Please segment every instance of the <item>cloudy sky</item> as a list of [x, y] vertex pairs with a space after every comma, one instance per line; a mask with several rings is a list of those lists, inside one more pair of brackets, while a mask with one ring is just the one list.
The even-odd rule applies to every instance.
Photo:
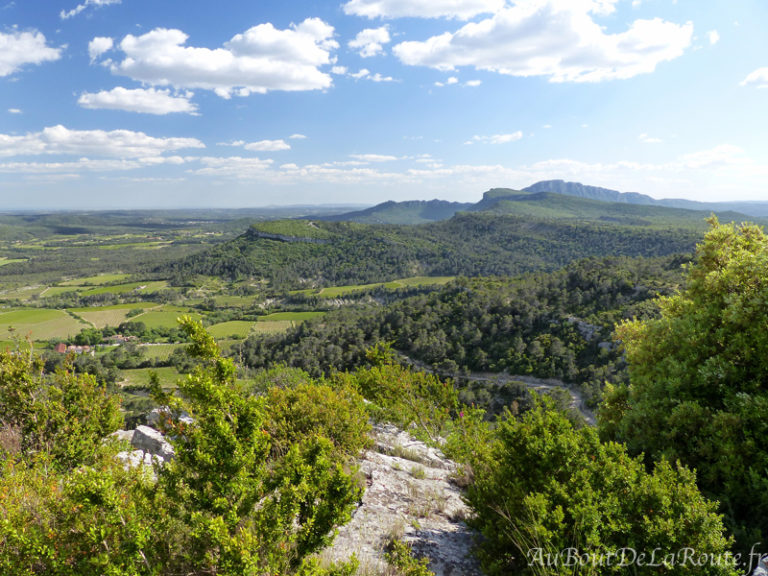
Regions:
[[0, 0], [0, 208], [65, 208], [243, 206], [308, 203], [368, 204], [390, 199], [440, 198], [474, 202], [489, 187], [523, 187], [538, 180], [559, 178], [656, 196], [705, 200], [768, 199], [768, 2], [753, 0], [271, 0]]

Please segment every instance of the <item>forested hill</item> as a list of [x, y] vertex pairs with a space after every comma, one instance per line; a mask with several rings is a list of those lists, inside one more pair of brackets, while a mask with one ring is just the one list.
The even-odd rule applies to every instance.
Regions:
[[[652, 300], [658, 295], [670, 295], [682, 284], [684, 255], [660, 258], [607, 258], [582, 260], [555, 272], [524, 275], [516, 278], [460, 279], [438, 290], [413, 296], [381, 306], [374, 304], [360, 308], [344, 308], [276, 335], [252, 335], [237, 351], [246, 366], [268, 367], [280, 364], [299, 367], [317, 376], [335, 370], [350, 370], [366, 363], [366, 351], [375, 344], [389, 341], [399, 353], [453, 377], [472, 372], [495, 372], [561, 379], [578, 385], [589, 404], [598, 400], [605, 382], [624, 380], [622, 353], [610, 344], [615, 323], [624, 319], [656, 315], [656, 307]], [[491, 401], [492, 391], [482, 393]]]
[[400, 202], [389, 201], [364, 210], [329, 216], [323, 216], [318, 219], [329, 221], [346, 221], [376, 224], [394, 223], [399, 224], [418, 224], [449, 219], [458, 212], [468, 210], [473, 207], [473, 203], [464, 203], [436, 200], [422, 201], [417, 200]]
[[254, 278], [267, 281], [276, 289], [371, 283], [418, 275], [435, 276], [470, 276], [515, 275], [527, 272], [555, 270], [575, 260], [593, 256], [660, 256], [677, 253], [691, 252], [705, 225], [703, 221], [690, 221], [684, 226], [645, 226], [611, 222], [596, 222], [477, 213], [461, 213], [446, 221], [413, 226], [369, 225], [354, 223], [293, 220], [258, 223], [238, 238], [182, 260], [157, 271], [177, 283], [187, 282], [196, 275], [212, 275], [232, 279]]
[[386, 202], [364, 210], [320, 217], [325, 220], [358, 222], [362, 223], [413, 224], [449, 219], [458, 212], [490, 212], [507, 214], [600, 221], [608, 219], [638, 225], [666, 224], [683, 222], [700, 221], [714, 212], [722, 221], [742, 221], [750, 217], [760, 217], [768, 215], [768, 203], [709, 203], [675, 199], [657, 199], [638, 193], [624, 193], [609, 189], [558, 180], [538, 182], [521, 190], [506, 188], [494, 188], [487, 191], [478, 203], [468, 204], [438, 200], [424, 201]]

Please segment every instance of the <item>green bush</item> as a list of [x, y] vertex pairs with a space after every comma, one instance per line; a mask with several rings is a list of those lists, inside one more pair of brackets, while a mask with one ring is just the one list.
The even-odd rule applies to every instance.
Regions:
[[695, 262], [689, 267], [687, 287], [678, 294], [659, 301], [661, 316], [657, 319], [627, 322], [617, 329], [629, 364], [630, 386], [611, 389], [600, 417], [603, 437], [626, 442], [632, 454], [645, 453], [648, 460], [665, 457], [671, 461], [679, 460], [697, 471], [699, 484], [705, 494], [720, 501], [727, 521], [742, 549], [748, 550], [754, 542], [765, 542], [768, 532], [768, 393], [768, 237], [754, 225], [720, 225], [712, 219], [712, 227], [697, 250]]
[[295, 388], [271, 388], [267, 394], [267, 410], [268, 418], [264, 428], [270, 433], [273, 454], [283, 455], [292, 444], [303, 441], [313, 436], [320, 435], [332, 441], [336, 450], [346, 455], [356, 456], [368, 443], [368, 433], [370, 429], [367, 413], [363, 399], [355, 389], [348, 387], [333, 388], [329, 385], [306, 382], [298, 384]]
[[[279, 454], [273, 453], [271, 435], [266, 431], [268, 402], [237, 386], [233, 362], [222, 357], [217, 345], [199, 324], [186, 317], [182, 325], [192, 340], [190, 351], [198, 361], [194, 372], [179, 382], [178, 391], [164, 395], [156, 385], [155, 397], [172, 411], [166, 430], [175, 449], [175, 458], [161, 467], [127, 469], [115, 456], [120, 444], [103, 440], [116, 426], [117, 404], [89, 377], [61, 371], [49, 382], [32, 355], [0, 354], [0, 556], [0, 574], [11, 576], [164, 576], [173, 574], [235, 576], [349, 576], [355, 563], [321, 568], [313, 554], [333, 540], [335, 526], [347, 521], [362, 492], [355, 473], [339, 463], [339, 449], [329, 438], [297, 429], [290, 440], [286, 437]], [[349, 403], [350, 412], [317, 413], [329, 432], [360, 428], [360, 400]], [[296, 391], [299, 406], [314, 396], [302, 396], [309, 388]], [[184, 411], [192, 415], [192, 423], [175, 417]], [[336, 440], [350, 444], [354, 440], [341, 435]], [[347, 429], [346, 416], [357, 417]]]
[[[576, 430], [565, 415], [550, 408], [547, 401], [517, 420], [511, 418], [499, 423], [490, 453], [484, 460], [474, 462], [474, 483], [468, 488], [467, 497], [477, 516], [469, 522], [482, 533], [480, 557], [489, 574], [579, 574], [608, 574], [612, 573], [659, 574], [659, 566], [618, 566], [615, 558], [612, 566], [548, 566], [541, 558], [558, 555], [565, 562], [564, 551], [574, 549], [593, 558], [627, 549], [656, 555], [656, 561], [691, 547], [697, 558], [702, 554], [726, 555], [729, 543], [723, 535], [722, 519], [715, 513], [716, 503], [708, 501], [697, 490], [694, 473], [680, 466], [672, 466], [663, 460], [649, 474], [640, 459], [630, 458], [621, 444], [600, 442], [596, 430], [587, 428]], [[663, 573], [733, 575], [737, 572], [732, 566], [678, 564]]]
[[455, 413], [458, 405], [457, 393], [451, 382], [444, 382], [432, 374], [413, 371], [396, 363], [388, 346], [377, 345], [368, 352], [369, 361], [374, 365], [370, 368], [360, 369], [351, 374], [337, 374], [334, 379], [343, 385], [355, 386], [370, 403], [369, 410], [374, 419], [391, 422], [430, 442], [436, 442]]

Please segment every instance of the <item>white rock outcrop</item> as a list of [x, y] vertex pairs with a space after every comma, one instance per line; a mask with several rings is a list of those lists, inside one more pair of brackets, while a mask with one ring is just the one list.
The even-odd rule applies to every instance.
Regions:
[[117, 458], [124, 462], [126, 466], [131, 467], [142, 465], [151, 466], [155, 463], [161, 465], [174, 457], [173, 447], [165, 439], [162, 433], [148, 426], [141, 425], [134, 430], [118, 430], [110, 436], [120, 440], [127, 441], [134, 450], [128, 451], [122, 451], [117, 454]]
[[438, 576], [477, 576], [481, 574], [478, 563], [470, 554], [473, 542], [473, 534], [462, 520], [471, 513], [462, 499], [460, 490], [451, 480], [458, 466], [446, 458], [440, 451], [426, 445], [391, 425], [376, 425], [372, 435], [376, 446], [365, 453], [359, 463], [367, 485], [362, 501], [349, 523], [341, 527], [332, 545], [323, 552], [323, 557], [333, 561], [346, 560], [354, 553], [360, 563], [360, 573], [378, 573], [386, 568], [384, 557], [386, 545], [394, 537], [410, 543], [415, 556], [429, 558], [429, 568]]

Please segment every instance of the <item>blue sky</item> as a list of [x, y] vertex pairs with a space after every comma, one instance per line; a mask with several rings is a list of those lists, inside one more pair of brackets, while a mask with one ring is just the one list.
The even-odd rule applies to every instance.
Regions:
[[762, 0], [353, 0], [338, 1], [130, 0], [0, 0], [0, 209], [117, 208], [219, 206], [234, 207], [310, 203], [369, 204], [389, 200], [441, 198], [475, 202], [488, 187], [523, 187], [538, 180], [559, 178], [656, 196], [709, 200], [768, 200], [768, 4]]

